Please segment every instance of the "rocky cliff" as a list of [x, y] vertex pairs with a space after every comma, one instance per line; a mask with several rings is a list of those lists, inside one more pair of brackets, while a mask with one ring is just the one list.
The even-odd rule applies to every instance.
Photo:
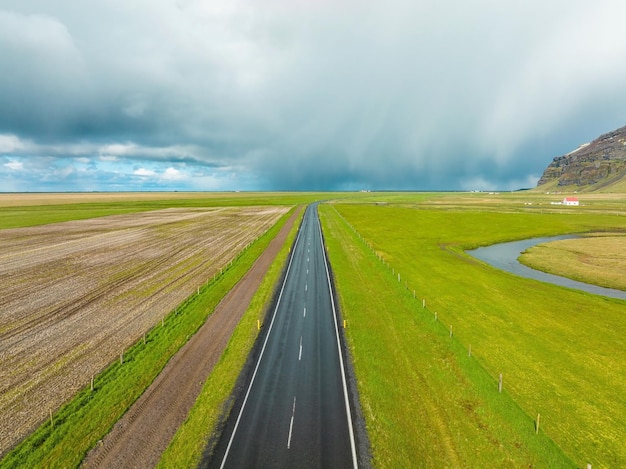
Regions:
[[538, 183], [539, 186], [558, 180], [557, 187], [573, 186], [582, 188], [586, 186], [599, 185], [604, 181], [608, 182], [623, 178], [626, 174], [626, 126], [611, 132], [602, 135], [590, 143], [582, 145], [575, 150], [563, 156], [556, 157], [544, 172]]

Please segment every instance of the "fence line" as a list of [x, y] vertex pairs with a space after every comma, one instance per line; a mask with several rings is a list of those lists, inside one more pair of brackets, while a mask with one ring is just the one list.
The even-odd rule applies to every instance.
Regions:
[[[341, 220], [345, 223], [361, 242], [373, 255], [391, 274], [392, 279], [400, 282], [401, 276], [399, 272], [380, 254], [376, 250], [370, 242], [360, 234], [356, 228], [338, 211], [334, 205], [330, 205]], [[497, 393], [502, 393], [503, 387], [503, 374], [500, 373], [498, 379], [490, 373], [477, 361], [480, 367], [484, 369], [487, 373], [496, 382], [495, 390], [497, 385]], [[406, 278], [404, 288], [411, 294], [413, 299], [418, 302], [420, 299], [416, 293], [416, 289], [411, 289]], [[455, 341], [462, 346], [464, 345], [457, 334], [452, 332], [452, 324], [448, 324], [450, 339]], [[539, 429], [539, 413], [537, 419], [533, 424], [533, 431], [538, 435]], [[426, 298], [421, 298], [422, 309], [428, 312], [430, 311], [426, 306]], [[468, 351], [468, 357], [474, 357], [471, 344], [465, 347]], [[434, 314], [434, 320], [439, 322], [439, 317], [438, 312], [430, 312]], [[441, 321], [441, 326], [445, 328], [445, 324]]]

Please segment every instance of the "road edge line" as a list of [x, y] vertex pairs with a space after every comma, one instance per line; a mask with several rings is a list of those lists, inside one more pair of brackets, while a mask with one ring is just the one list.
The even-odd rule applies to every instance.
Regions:
[[[337, 344], [337, 348], [339, 356], [343, 389], [344, 391], [344, 398], [348, 421], [349, 432], [353, 463], [353, 468], [358, 469], [358, 463], [354, 433], [352, 418], [348, 393], [343, 359], [337, 321], [337, 317], [332, 284], [331, 282], [323, 235], [321, 227], [321, 223], [318, 215], [317, 220], [321, 246], [323, 253], [326, 274], [331, 300]], [[317, 210], [317, 204], [314, 209]]]

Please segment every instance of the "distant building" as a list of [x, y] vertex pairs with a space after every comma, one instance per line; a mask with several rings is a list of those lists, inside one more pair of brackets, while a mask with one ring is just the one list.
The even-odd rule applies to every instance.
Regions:
[[563, 205], [576, 206], [580, 205], [579, 204], [579, 199], [576, 197], [565, 197], [562, 202]]

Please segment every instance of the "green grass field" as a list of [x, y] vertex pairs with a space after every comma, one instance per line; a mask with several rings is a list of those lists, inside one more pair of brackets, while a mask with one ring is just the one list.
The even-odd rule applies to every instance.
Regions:
[[543, 243], [527, 250], [518, 258], [521, 262], [535, 269], [593, 284], [626, 291], [626, 235], [622, 233], [611, 234], [602, 232], [602, 235]]
[[[402, 467], [408, 461], [401, 459], [401, 448], [409, 447], [430, 466], [460, 458], [461, 466], [519, 466], [558, 467], [562, 464], [539, 464], [531, 458], [543, 457], [543, 450], [531, 449], [525, 433], [498, 427], [498, 416], [486, 417], [501, 396], [468, 398], [457, 390], [470, 384], [470, 395], [481, 387], [471, 373], [460, 366], [460, 356], [471, 345], [473, 359], [488, 373], [494, 386], [501, 372], [509, 398], [525, 413], [529, 435], [534, 436], [533, 420], [540, 414], [540, 427], [577, 466], [620, 467], [626, 464], [626, 419], [626, 350], [624, 337], [626, 333], [625, 303], [516, 277], [494, 269], [470, 258], [462, 249], [516, 239], [595, 230], [623, 230], [624, 218], [594, 213], [506, 213], [465, 206], [463, 210], [437, 210], [408, 205], [344, 204], [335, 208], [365, 239], [392, 270], [390, 277], [411, 296], [416, 289], [418, 307], [411, 312], [387, 293], [389, 282], [368, 280], [381, 276], [381, 264], [341, 265], [364, 254], [357, 241], [346, 239], [331, 208], [325, 207], [326, 237], [343, 246], [331, 245], [331, 261], [336, 272], [345, 315], [350, 323], [349, 335], [376, 462], [379, 467]], [[429, 315], [437, 313], [444, 337], [450, 326], [461, 351], [445, 350], [423, 330], [420, 298], [425, 298]], [[521, 446], [518, 456], [507, 462], [503, 455], [512, 453], [504, 435], [511, 431], [513, 447]], [[432, 447], [438, 447], [441, 460], [428, 461]], [[493, 445], [501, 450], [491, 454], [484, 443], [495, 436]], [[440, 422], [424, 427], [421, 418]], [[431, 441], [433, 434], [443, 435], [436, 441]]]

